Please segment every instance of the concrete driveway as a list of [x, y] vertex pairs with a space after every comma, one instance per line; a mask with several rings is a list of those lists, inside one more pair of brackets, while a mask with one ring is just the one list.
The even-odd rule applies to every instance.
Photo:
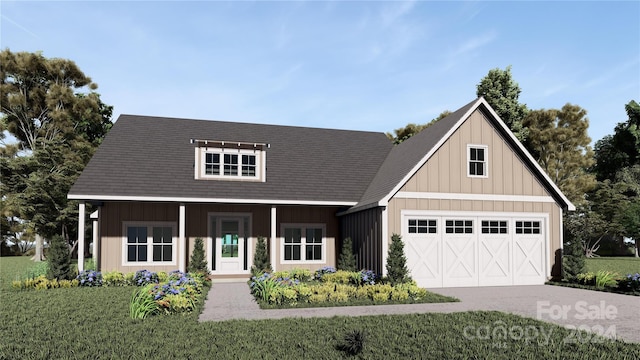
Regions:
[[493, 310], [516, 314], [566, 326], [590, 330], [596, 333], [633, 342], [640, 342], [640, 297], [546, 285], [495, 287], [430, 289], [430, 291], [458, 298], [461, 302], [455, 303], [393, 305], [359, 306], [318, 308], [261, 310], [250, 295], [248, 285], [244, 283], [214, 283], [211, 289], [203, 312], [200, 316], [200, 321], [222, 321], [234, 319], [275, 319], [291, 317], [315, 317], [354, 316], [440, 312], [444, 313], [479, 310]]

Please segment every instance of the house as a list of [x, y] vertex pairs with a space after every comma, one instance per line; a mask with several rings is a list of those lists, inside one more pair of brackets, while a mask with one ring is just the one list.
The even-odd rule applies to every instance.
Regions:
[[399, 145], [393, 146], [383, 133], [122, 115], [114, 126], [68, 194], [69, 199], [80, 200], [79, 234], [84, 234], [85, 203], [96, 204], [94, 238], [98, 267], [104, 271], [117, 270], [128, 272], [143, 269], [162, 271], [186, 268], [196, 237], [204, 238], [208, 264], [214, 278], [246, 278], [250, 272], [256, 239], [265, 236], [274, 270], [335, 266], [342, 240], [351, 236], [359, 266], [384, 274], [391, 234], [402, 235], [411, 276], [422, 286], [429, 287], [541, 284], [549, 278], [560, 275], [562, 240], [562, 211], [575, 209], [483, 98], [478, 98]]

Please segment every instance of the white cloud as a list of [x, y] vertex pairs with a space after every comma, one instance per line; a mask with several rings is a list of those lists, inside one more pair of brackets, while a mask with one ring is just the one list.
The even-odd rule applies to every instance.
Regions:
[[381, 13], [382, 20], [384, 27], [389, 26], [396, 22], [398, 19], [411, 12], [414, 7], [416, 3], [416, 0], [409, 0], [407, 1], [397, 2], [393, 2], [393, 5], [384, 7]]
[[493, 30], [479, 36], [473, 37], [463, 43], [454, 51], [453, 55], [457, 56], [465, 54], [480, 48], [492, 42], [496, 39], [497, 35], [496, 31]]

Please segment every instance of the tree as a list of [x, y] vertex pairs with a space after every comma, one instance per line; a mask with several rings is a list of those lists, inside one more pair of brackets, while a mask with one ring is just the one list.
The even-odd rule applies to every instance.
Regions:
[[621, 224], [624, 228], [625, 235], [634, 240], [635, 244], [635, 257], [640, 257], [640, 199], [636, 199], [636, 200], [630, 203], [621, 211], [620, 218]]
[[47, 278], [51, 279], [66, 280], [70, 280], [74, 278], [73, 271], [71, 267], [71, 259], [67, 243], [60, 235], [55, 235], [51, 240], [48, 255], [48, 267]]
[[572, 241], [565, 244], [562, 261], [563, 271], [563, 277], [568, 280], [571, 281], [575, 280], [578, 274], [583, 273], [585, 268], [585, 256], [582, 250], [582, 247], [579, 241]]
[[397, 234], [393, 234], [391, 244], [388, 253], [386, 267], [388, 280], [393, 285], [404, 283], [411, 280], [408, 269], [406, 265], [406, 257], [404, 253], [404, 244], [402, 241], [401, 236]]
[[565, 216], [563, 223], [566, 234], [565, 239], [568, 244], [576, 243], [582, 246], [575, 251], [580, 250], [582, 254], [589, 258], [597, 257], [596, 251], [599, 249], [601, 240], [608, 233], [607, 224], [602, 215], [591, 210], [587, 207], [580, 207], [577, 211], [569, 213]]
[[341, 251], [338, 262], [338, 269], [348, 271], [357, 271], [357, 267], [356, 260], [355, 256], [353, 252], [353, 244], [351, 238], [347, 237], [343, 242]]
[[[47, 59], [40, 53], [32, 53], [24, 52], [12, 53], [8, 48], [0, 52], [0, 111], [3, 115], [8, 131], [15, 136], [25, 149], [35, 150], [39, 140], [51, 140], [60, 135], [67, 137], [81, 137], [93, 144], [99, 143], [101, 139], [111, 127], [111, 107], [102, 104], [99, 95], [93, 91], [98, 87], [78, 67], [73, 61], [55, 58]], [[84, 89], [90, 89], [88, 94], [77, 92]]]
[[399, 128], [394, 130], [394, 134], [386, 133], [386, 135], [393, 143], [397, 145], [429, 127], [429, 126], [451, 114], [452, 112], [448, 110], [444, 110], [440, 115], [429, 122], [425, 124], [420, 124], [408, 123], [405, 127]]
[[264, 272], [272, 272], [271, 265], [269, 260], [269, 256], [267, 250], [265, 238], [260, 235], [257, 240], [256, 246], [256, 250], [254, 255], [253, 264], [252, 269], [251, 267], [252, 274], [257, 275]]
[[476, 96], [484, 98], [491, 106], [519, 140], [522, 142], [527, 139], [528, 135], [526, 127], [522, 122], [528, 111], [526, 104], [522, 104], [518, 101], [521, 90], [517, 82], [513, 80], [511, 72], [511, 65], [504, 70], [497, 68], [490, 70], [477, 86]]
[[619, 124], [615, 127], [613, 135], [608, 135], [595, 143], [595, 163], [593, 170], [600, 182], [607, 179], [613, 180], [620, 169], [635, 165], [640, 165], [640, 105], [635, 101], [631, 100], [625, 107], [628, 117], [627, 121]]
[[593, 152], [589, 144], [591, 140], [588, 136], [587, 131], [589, 124], [585, 110], [575, 105], [567, 104], [560, 110], [540, 110], [530, 111], [522, 123], [528, 128], [529, 136], [526, 143], [529, 150], [551, 179], [574, 204], [582, 204], [585, 200], [585, 194], [596, 186], [595, 176], [587, 171], [593, 163]]
[[192, 252], [188, 268], [188, 272], [195, 273], [202, 273], [206, 274], [208, 271], [207, 266], [207, 262], [205, 257], [204, 244], [202, 238], [199, 237], [195, 239], [194, 248], [193, 252]]
[[77, 203], [66, 200], [68, 191], [112, 125], [111, 121], [112, 107], [104, 104], [94, 90], [98, 87], [70, 60], [45, 58], [41, 53], [13, 52], [7, 49], [0, 52], [0, 96], [1, 130], [6, 130], [18, 140], [17, 144], [3, 146], [0, 154], [7, 154], [15, 151], [16, 156], [2, 156], [2, 192], [7, 200], [7, 208], [11, 210], [10, 216], [18, 217], [33, 227], [36, 233], [49, 237], [59, 233], [67, 241], [75, 236], [77, 217]]

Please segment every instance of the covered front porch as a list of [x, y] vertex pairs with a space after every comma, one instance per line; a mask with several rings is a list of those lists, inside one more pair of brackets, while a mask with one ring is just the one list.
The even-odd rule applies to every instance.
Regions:
[[[299, 267], [315, 269], [336, 264], [336, 243], [339, 237], [339, 226], [336, 214], [341, 208], [336, 205], [243, 204], [134, 201], [104, 201], [91, 216], [93, 223], [93, 255], [97, 268], [104, 271], [132, 272], [143, 269], [158, 271], [187, 270], [195, 239], [203, 238], [208, 266], [212, 277], [230, 279], [247, 277], [250, 273], [258, 237], [264, 237], [272, 266], [276, 271]], [[78, 267], [81, 272], [84, 268], [86, 211], [85, 201], [79, 203], [79, 228]]]

